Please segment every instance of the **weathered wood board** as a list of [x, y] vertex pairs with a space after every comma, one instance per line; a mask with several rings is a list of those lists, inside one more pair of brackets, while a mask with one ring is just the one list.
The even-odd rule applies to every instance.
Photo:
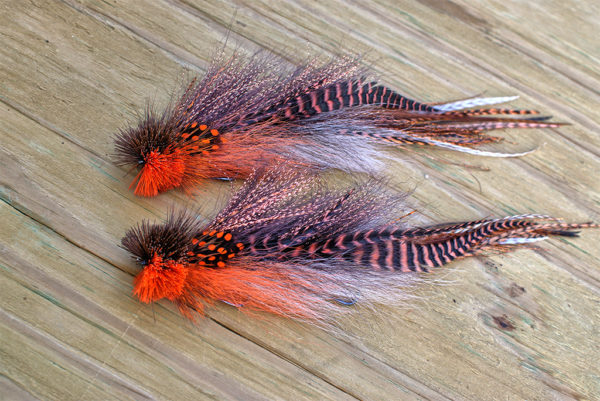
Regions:
[[[296, 61], [310, 52], [325, 55], [367, 51], [375, 71], [396, 90], [421, 101], [438, 101], [477, 95], [522, 95], [513, 106], [536, 108], [572, 125], [550, 130], [503, 132], [507, 140], [496, 149], [521, 150], [541, 145], [535, 153], [519, 159], [485, 159], [433, 149], [382, 150], [395, 156], [387, 171], [393, 187], [412, 192], [412, 201], [419, 211], [413, 223], [453, 221], [517, 213], [545, 213], [576, 221], [600, 220], [600, 8], [597, 2], [572, 0], [539, 2], [499, 1], [337, 1], [63, 0], [0, 0], [0, 281], [0, 400], [276, 399], [406, 399], [537, 400], [600, 399], [600, 233], [587, 231], [580, 238], [554, 239], [532, 250], [457, 262], [435, 277], [450, 282], [444, 285], [423, 284], [413, 291], [420, 298], [402, 308], [387, 306], [376, 313], [362, 310], [338, 324], [351, 335], [344, 337], [274, 316], [250, 317], [226, 305], [219, 305], [193, 327], [166, 301], [152, 307], [138, 303], [131, 293], [132, 277], [138, 270], [118, 243], [126, 229], [143, 218], [162, 219], [170, 204], [192, 202], [173, 192], [151, 200], [135, 198], [128, 189], [131, 176], [111, 162], [112, 135], [133, 120], [148, 100], [164, 105], [184, 77], [201, 73], [230, 28], [228, 46], [250, 51], [263, 48]], [[209, 218], [231, 192], [226, 184], [211, 183], [197, 200]]]

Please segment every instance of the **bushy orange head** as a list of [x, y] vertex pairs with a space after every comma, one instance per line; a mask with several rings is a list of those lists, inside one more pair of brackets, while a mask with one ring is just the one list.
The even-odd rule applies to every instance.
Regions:
[[144, 157], [144, 163], [142, 169], [136, 177], [131, 186], [137, 183], [134, 193], [139, 196], [151, 197], [156, 195], [161, 192], [182, 186], [185, 170], [185, 163], [181, 153], [177, 150], [170, 152], [166, 152], [160, 153], [156, 151], [152, 151]]
[[155, 253], [147, 265], [136, 277], [134, 281], [134, 294], [139, 298], [141, 302], [148, 303], [156, 301], [165, 298], [174, 301], [182, 295], [185, 286], [188, 273], [188, 269], [181, 263], [177, 263], [171, 260], [164, 261], [162, 257]]

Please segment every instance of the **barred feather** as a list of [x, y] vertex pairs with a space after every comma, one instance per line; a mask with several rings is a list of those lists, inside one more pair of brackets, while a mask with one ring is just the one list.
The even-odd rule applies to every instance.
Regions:
[[375, 145], [379, 143], [398, 145], [414, 144], [435, 146], [478, 155], [501, 157], [518, 156], [526, 153], [506, 154], [473, 149], [479, 145], [502, 140], [497, 137], [486, 136], [483, 131], [508, 128], [538, 128], [559, 127], [559, 123], [546, 122], [537, 117], [529, 117], [536, 111], [504, 109], [467, 109], [508, 101], [514, 97], [477, 98], [437, 105], [417, 102], [373, 81], [366, 81], [358, 58], [347, 58], [323, 64], [313, 60], [300, 67], [292, 67], [273, 57], [256, 55], [247, 60], [235, 55], [228, 59], [218, 57], [201, 80], [193, 80], [176, 103], [159, 115], [149, 109], [139, 125], [123, 130], [116, 138], [116, 161], [121, 164], [142, 167], [133, 184], [136, 195], [151, 196], [175, 188], [190, 189], [206, 178], [246, 178], [254, 168], [290, 159], [303, 166], [330, 167], [360, 171], [374, 171], [381, 167]]
[[517, 246], [555, 236], [577, 236], [578, 230], [598, 226], [590, 223], [566, 224], [543, 215], [524, 215], [421, 228], [403, 228], [393, 224], [386, 224], [386, 217], [402, 206], [402, 197], [385, 194], [378, 182], [371, 180], [344, 191], [335, 191], [327, 188], [313, 176], [297, 170], [280, 169], [252, 174], [223, 210], [208, 224], [202, 224], [189, 212], [171, 213], [164, 225], [145, 222], [127, 232], [121, 243], [137, 258], [143, 269], [135, 279], [134, 292], [142, 302], [151, 302], [166, 298], [176, 303], [185, 316], [193, 318], [193, 312], [202, 312], [205, 304], [222, 301], [249, 311], [257, 310], [306, 319], [320, 321], [343, 309], [341, 300], [348, 299], [365, 304], [402, 298], [402, 288], [410, 282], [410, 272], [424, 272], [461, 258], [478, 254], [488, 249], [510, 250]]

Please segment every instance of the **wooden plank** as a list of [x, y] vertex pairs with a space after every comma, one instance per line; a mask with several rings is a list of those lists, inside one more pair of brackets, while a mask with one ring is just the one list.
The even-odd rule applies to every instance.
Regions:
[[[402, 308], [381, 304], [376, 311], [361, 311], [338, 322], [349, 338], [274, 317], [252, 318], [221, 304], [196, 326], [186, 325], [167, 302], [152, 308], [138, 304], [130, 295], [131, 277], [138, 270], [118, 244], [124, 230], [142, 218], [161, 218], [173, 202], [191, 202], [176, 193], [149, 200], [134, 198], [126, 187], [131, 176], [111, 164], [112, 134], [133, 119], [148, 98], [164, 105], [186, 74], [185, 67], [201, 72], [231, 23], [230, 46], [252, 51], [262, 47], [296, 61], [310, 51], [328, 54], [369, 50], [376, 70], [394, 87], [420, 100], [434, 101], [478, 94], [524, 94], [517, 106], [532, 106], [574, 125], [538, 133], [510, 132], [501, 134], [519, 145], [503, 144], [502, 149], [521, 149], [545, 143], [535, 154], [516, 160], [486, 160], [434, 150], [388, 151], [391, 185], [405, 191], [416, 187], [412, 199], [420, 214], [409, 223], [438, 222], [534, 211], [585, 221], [597, 217], [600, 202], [599, 163], [598, 51], [593, 45], [598, 26], [591, 3], [550, 1], [539, 7], [508, 2], [479, 3], [453, 2], [215, 2], [211, 1], [99, 2], [70, 0], [37, 4], [8, 1], [1, 4], [0, 90], [0, 164], [2, 168], [2, 295], [0, 309], [2, 392], [47, 399], [140, 399], [144, 398], [343, 399], [496, 399], [600, 398], [600, 380], [591, 368], [598, 358], [600, 255], [595, 232], [584, 233], [583, 238], [551, 241], [538, 250], [491, 257], [488, 262], [462, 261], [437, 277], [451, 281], [449, 285], [424, 284], [413, 290], [419, 299]], [[229, 189], [213, 182], [197, 199], [208, 219], [226, 199]], [[464, 164], [481, 165], [491, 171], [466, 168]], [[571, 24], [581, 29], [562, 29]]]

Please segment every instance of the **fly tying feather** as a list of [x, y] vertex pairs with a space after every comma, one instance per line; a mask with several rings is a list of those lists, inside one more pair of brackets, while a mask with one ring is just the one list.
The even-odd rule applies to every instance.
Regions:
[[235, 54], [229, 59], [217, 57], [202, 79], [192, 81], [177, 102], [160, 114], [149, 109], [138, 125], [122, 130], [115, 139], [116, 161], [121, 164], [141, 167], [133, 183], [137, 195], [154, 196], [161, 192], [176, 188], [191, 189], [207, 178], [245, 178], [256, 168], [283, 160], [294, 161], [300, 165], [321, 168], [328, 167], [372, 172], [382, 167], [377, 157], [376, 144], [403, 145], [429, 145], [478, 155], [502, 157], [519, 156], [527, 153], [505, 154], [476, 149], [477, 145], [501, 141], [499, 137], [486, 135], [485, 131], [507, 128], [539, 128], [558, 127], [561, 123], [547, 122], [534, 111], [496, 108], [482, 109], [478, 107], [511, 101], [517, 97], [498, 97], [476, 98], [441, 104], [426, 104], [409, 99], [381, 84], [363, 78], [368, 75], [358, 58], [345, 58], [322, 64], [313, 59], [300, 67], [287, 66], [282, 60], [259, 54], [247, 59]]

